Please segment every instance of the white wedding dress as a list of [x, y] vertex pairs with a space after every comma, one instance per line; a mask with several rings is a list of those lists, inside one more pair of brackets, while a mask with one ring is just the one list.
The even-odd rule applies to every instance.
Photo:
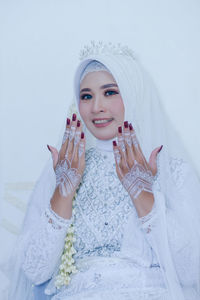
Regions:
[[[160, 203], [164, 203], [163, 196], [159, 189], [159, 179], [154, 182], [154, 192], [155, 202], [152, 210], [146, 217], [138, 218], [136, 210], [131, 199], [117, 177], [112, 149], [101, 146], [105, 142], [100, 142], [98, 146], [87, 151], [86, 156], [86, 166], [81, 186], [76, 198], [74, 225], [76, 240], [74, 246], [77, 252], [74, 256], [79, 273], [72, 275], [70, 284], [66, 287], [56, 290], [54, 280], [57, 273], [64, 244], [64, 239], [72, 219], [66, 220], [59, 217], [49, 209], [48, 204], [30, 233], [27, 232], [23, 245], [22, 259], [23, 263], [21, 267], [25, 275], [33, 284], [34, 299], [71, 300], [145, 300], [171, 300], [168, 292], [164, 268], [160, 266], [158, 258], [154, 250], [154, 230], [160, 210]], [[187, 300], [197, 300], [195, 293], [192, 289], [193, 281], [196, 276], [194, 267], [196, 258], [193, 248], [192, 241], [176, 219], [173, 210], [165, 208], [169, 246], [172, 256], [173, 262], [176, 267], [178, 279], [182, 286]], [[187, 166], [181, 161], [171, 159], [171, 171], [178, 184], [183, 188]]]

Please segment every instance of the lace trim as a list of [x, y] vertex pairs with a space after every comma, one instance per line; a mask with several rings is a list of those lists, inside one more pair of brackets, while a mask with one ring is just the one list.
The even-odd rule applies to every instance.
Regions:
[[73, 217], [72, 217], [69, 219], [65, 219], [61, 217], [54, 212], [51, 207], [51, 204], [49, 203], [48, 207], [45, 211], [45, 216], [47, 220], [48, 223], [55, 229], [59, 230], [65, 228], [65, 229], [69, 227], [69, 226], [73, 221]]
[[145, 216], [139, 218], [139, 220], [140, 224], [145, 231], [146, 233], [150, 233], [152, 230], [152, 223], [149, 224], [153, 219], [157, 212], [157, 207], [156, 202], [154, 199], [154, 203], [151, 211]]

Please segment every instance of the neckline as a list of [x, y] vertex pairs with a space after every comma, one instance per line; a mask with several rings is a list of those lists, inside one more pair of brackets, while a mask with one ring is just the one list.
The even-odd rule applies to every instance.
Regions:
[[96, 148], [102, 151], [113, 152], [113, 143], [112, 143], [115, 138], [108, 140], [102, 140], [96, 139]]

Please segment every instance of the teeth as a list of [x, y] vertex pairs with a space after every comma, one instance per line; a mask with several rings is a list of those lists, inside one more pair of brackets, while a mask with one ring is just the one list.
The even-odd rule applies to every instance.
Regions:
[[95, 124], [106, 123], [111, 121], [113, 119], [108, 119], [110, 120], [98, 120], [94, 121]]

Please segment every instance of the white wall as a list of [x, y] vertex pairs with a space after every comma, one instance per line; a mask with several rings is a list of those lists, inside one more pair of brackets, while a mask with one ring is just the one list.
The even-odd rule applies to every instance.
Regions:
[[1, 181], [1, 236], [4, 240], [4, 246], [0, 250], [0, 262], [5, 261], [18, 232], [23, 218], [27, 200], [33, 185], [50, 155], [46, 147], [47, 143], [55, 145], [66, 115], [67, 107], [73, 96], [72, 84], [74, 71], [78, 62], [79, 50], [92, 39], [125, 43], [133, 48], [152, 75], [160, 91], [164, 105], [172, 121], [185, 142], [187, 149], [200, 172], [200, 160], [199, 156], [200, 146], [199, 138], [200, 118], [200, 87], [199, 83], [200, 73], [200, 41], [199, 37], [200, 27], [200, 4], [198, 0], [107, 0], [25, 0], [0, 0], [0, 101]]

